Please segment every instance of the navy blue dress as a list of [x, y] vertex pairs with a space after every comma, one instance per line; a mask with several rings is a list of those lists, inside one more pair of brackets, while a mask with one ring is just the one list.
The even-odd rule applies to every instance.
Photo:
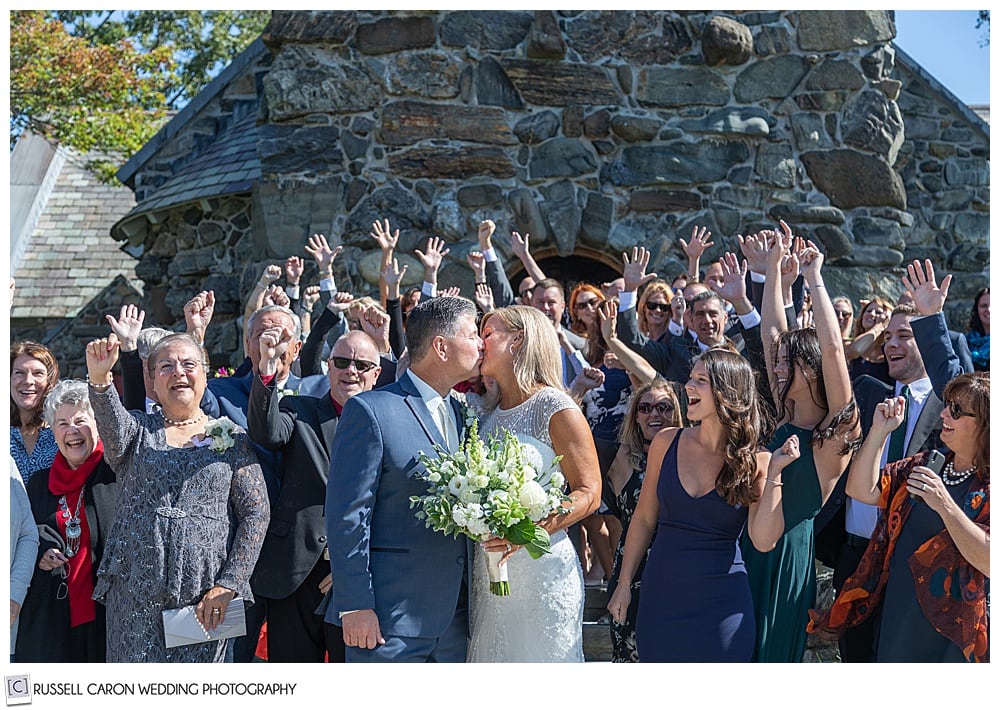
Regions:
[[677, 474], [677, 445], [684, 432], [678, 432], [664, 457], [657, 486], [659, 517], [655, 538], [643, 572], [636, 628], [636, 642], [640, 662], [750, 662], [754, 649], [756, 629], [750, 588], [739, 545], [739, 539], [747, 523], [747, 507], [728, 505], [715, 490], [694, 499], [683, 489]]

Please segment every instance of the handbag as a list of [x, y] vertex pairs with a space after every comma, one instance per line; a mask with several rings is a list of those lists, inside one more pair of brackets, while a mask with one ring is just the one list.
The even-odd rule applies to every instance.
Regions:
[[244, 599], [235, 597], [228, 603], [223, 621], [212, 630], [206, 629], [199, 620], [195, 612], [195, 605], [174, 609], [162, 610], [165, 646], [169, 648], [243, 636], [247, 634]]

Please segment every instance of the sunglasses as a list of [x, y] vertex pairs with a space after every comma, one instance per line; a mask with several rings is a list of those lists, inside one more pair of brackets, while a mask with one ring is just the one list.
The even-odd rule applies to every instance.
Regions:
[[596, 309], [600, 302], [596, 299], [590, 299], [592, 300], [577, 301], [574, 305], [575, 310], [582, 310], [586, 308]]
[[523, 298], [530, 297], [533, 293], [534, 288], [529, 288], [523, 290], [519, 292], [519, 296], [523, 299]]
[[343, 357], [331, 357], [330, 359], [336, 369], [348, 369], [352, 363], [359, 373], [364, 373], [378, 366], [377, 364], [366, 360], [354, 359]]
[[844, 319], [849, 318], [854, 314], [847, 311], [835, 311], [836, 317], [839, 319]]
[[967, 412], [961, 409], [960, 404], [952, 400], [944, 403], [952, 419], [956, 420], [962, 417], [967, 417], [974, 418], [975, 416], [973, 413]]
[[666, 402], [660, 402], [655, 404], [641, 403], [637, 406], [637, 412], [643, 414], [649, 414], [654, 410], [661, 415], [664, 415], [673, 411], [674, 409], [672, 405]]
[[670, 311], [670, 303], [647, 302], [645, 305], [648, 310], [653, 311], [657, 311], [666, 313]]

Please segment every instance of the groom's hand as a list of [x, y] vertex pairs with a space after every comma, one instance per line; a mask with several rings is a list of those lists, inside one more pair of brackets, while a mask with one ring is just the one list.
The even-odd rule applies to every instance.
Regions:
[[377, 645], [384, 644], [385, 640], [381, 633], [378, 618], [373, 608], [353, 612], [342, 617], [344, 641], [347, 646], [374, 649]]

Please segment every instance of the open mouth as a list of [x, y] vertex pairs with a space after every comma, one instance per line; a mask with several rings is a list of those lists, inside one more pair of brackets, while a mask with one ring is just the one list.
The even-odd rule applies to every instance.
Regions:
[[689, 406], [694, 406], [700, 403], [701, 399], [697, 397], [688, 396], [688, 400]]
[[900, 361], [905, 359], [905, 355], [897, 353], [887, 354], [887, 360], [890, 362], [895, 362]]

